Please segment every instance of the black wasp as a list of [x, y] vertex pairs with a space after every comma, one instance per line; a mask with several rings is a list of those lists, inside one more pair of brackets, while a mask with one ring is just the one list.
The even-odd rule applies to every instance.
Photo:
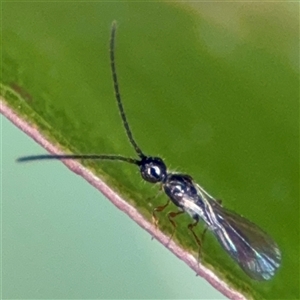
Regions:
[[274, 276], [275, 272], [280, 265], [281, 259], [281, 253], [277, 245], [272, 238], [256, 225], [243, 217], [229, 210], [222, 207], [220, 203], [207, 193], [203, 188], [193, 181], [192, 177], [186, 174], [168, 172], [167, 168], [162, 158], [145, 155], [137, 144], [134, 139], [127, 120], [121, 99], [117, 77], [115, 63], [115, 55], [114, 51], [115, 45], [116, 22], [113, 22], [111, 30], [110, 47], [110, 61], [115, 94], [118, 107], [126, 133], [130, 142], [138, 156], [138, 159], [125, 157], [117, 155], [77, 154], [79, 155], [41, 155], [21, 157], [18, 161], [27, 161], [47, 159], [85, 159], [108, 160], [122, 161], [138, 166], [142, 177], [146, 181], [152, 183], [160, 183], [163, 190], [169, 198], [168, 202], [164, 205], [154, 209], [153, 216], [157, 224], [155, 213], [163, 210], [171, 201], [179, 208], [178, 212], [167, 215], [175, 228], [175, 224], [172, 219], [177, 215], [186, 212], [191, 216], [194, 222], [188, 226], [200, 247], [200, 241], [192, 229], [200, 220], [204, 221], [205, 225], [215, 236], [222, 246], [227, 252], [252, 279], [259, 280], [269, 280]]

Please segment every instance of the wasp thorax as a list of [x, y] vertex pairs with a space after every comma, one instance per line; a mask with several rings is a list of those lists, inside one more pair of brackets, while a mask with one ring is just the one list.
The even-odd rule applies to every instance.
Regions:
[[162, 182], [166, 177], [167, 172], [165, 163], [164, 163], [162, 159], [157, 157], [146, 157], [141, 160], [140, 165], [140, 169], [141, 175], [143, 178], [145, 180], [152, 183]]

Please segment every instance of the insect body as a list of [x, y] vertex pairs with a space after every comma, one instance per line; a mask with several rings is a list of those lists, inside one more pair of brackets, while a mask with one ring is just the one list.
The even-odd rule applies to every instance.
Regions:
[[[175, 227], [175, 222], [171, 219], [183, 212], [187, 212], [195, 222], [189, 225], [189, 227], [200, 246], [200, 241], [193, 231], [193, 227], [201, 220], [205, 223], [207, 227], [215, 236], [222, 246], [227, 252], [252, 279], [259, 280], [270, 280], [274, 275], [281, 262], [281, 253], [276, 243], [261, 229], [253, 223], [233, 212], [222, 207], [220, 203], [207, 193], [204, 189], [194, 182], [191, 176], [184, 174], [168, 172], [167, 168], [162, 158], [149, 156], [144, 154], [137, 144], [134, 139], [127, 120], [121, 99], [117, 77], [115, 63], [114, 50], [116, 27], [116, 23], [113, 22], [111, 31], [110, 48], [110, 60], [115, 93], [117, 104], [126, 133], [130, 142], [139, 158], [132, 158], [115, 155], [81, 154], [67, 155], [40, 155], [21, 157], [17, 161], [27, 161], [49, 159], [84, 159], [113, 160], [126, 162], [138, 166], [142, 177], [145, 181], [152, 183], [160, 183], [164, 191], [169, 198], [180, 210], [176, 213], [171, 213], [168, 215], [171, 222]], [[156, 220], [155, 213], [161, 211], [168, 205], [169, 201], [166, 205], [155, 208], [152, 215]]]

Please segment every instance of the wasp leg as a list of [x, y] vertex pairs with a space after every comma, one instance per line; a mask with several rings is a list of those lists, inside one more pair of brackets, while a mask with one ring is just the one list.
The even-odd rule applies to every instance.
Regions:
[[200, 239], [198, 237], [194, 231], [194, 227], [197, 226], [197, 225], [199, 221], [200, 220], [196, 219], [195, 222], [188, 225], [188, 228], [192, 233], [195, 239], [197, 244], [199, 247], [200, 249], [202, 245], [202, 244]]
[[169, 220], [173, 227], [172, 233], [169, 239], [169, 242], [167, 243], [170, 243], [172, 239], [176, 229], [177, 225], [173, 219], [179, 215], [184, 213], [184, 211], [180, 211], [176, 212], [169, 212], [168, 215], [167, 214]]
[[152, 212], [152, 221], [156, 229], [158, 228], [158, 219], [156, 215], [157, 212], [161, 212], [162, 211], [170, 204], [170, 200], [168, 200], [166, 204], [161, 206], [155, 207]]
[[[199, 221], [199, 219], [196, 219], [195, 222], [188, 225], [188, 228], [191, 232], [192, 233], [195, 240], [198, 246], [198, 255], [197, 259], [198, 263], [198, 269], [200, 269], [200, 260], [202, 244], [206, 230], [208, 229], [206, 227], [202, 234], [201, 238], [200, 240], [194, 231], [194, 227], [196, 227]], [[197, 274], [196, 274], [197, 276], [199, 275]]]

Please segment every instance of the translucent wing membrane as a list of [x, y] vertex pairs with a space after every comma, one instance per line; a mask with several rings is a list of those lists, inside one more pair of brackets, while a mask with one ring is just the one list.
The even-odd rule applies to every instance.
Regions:
[[281, 254], [277, 245], [272, 238], [256, 225], [245, 218], [229, 210], [224, 208], [205, 192], [201, 187], [197, 186], [202, 200], [203, 200], [205, 210], [204, 215], [208, 215], [209, 219], [212, 224], [208, 224], [211, 229], [222, 246], [230, 255], [250, 277], [256, 280], [268, 280], [272, 278], [280, 265], [281, 259]]

